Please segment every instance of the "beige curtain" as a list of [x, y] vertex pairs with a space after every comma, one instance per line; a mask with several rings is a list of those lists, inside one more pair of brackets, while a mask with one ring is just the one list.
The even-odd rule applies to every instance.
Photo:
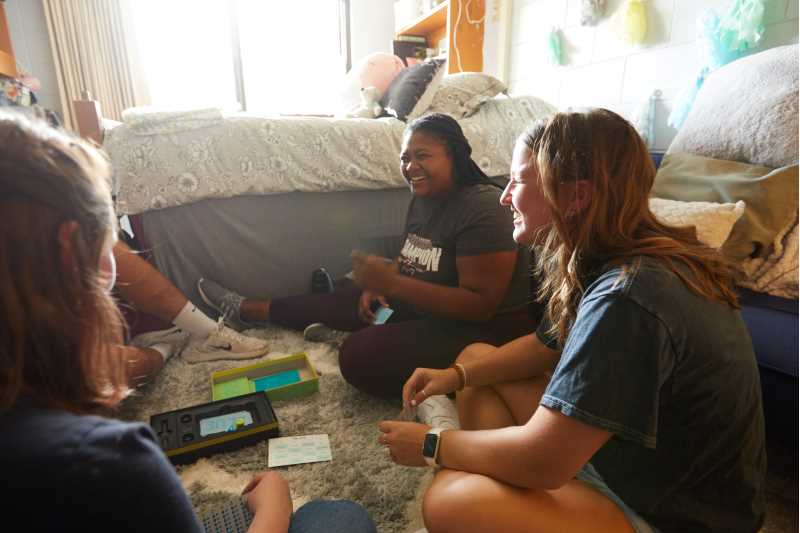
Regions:
[[134, 45], [134, 38], [127, 0], [42, 0], [55, 63], [61, 101], [66, 127], [76, 129], [73, 101], [82, 98], [83, 91], [87, 91], [100, 102], [103, 117], [120, 120], [123, 109], [139, 105], [146, 105], [149, 99]]

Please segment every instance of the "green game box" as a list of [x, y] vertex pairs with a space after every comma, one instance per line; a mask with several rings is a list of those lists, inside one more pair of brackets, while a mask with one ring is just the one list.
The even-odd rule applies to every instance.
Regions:
[[295, 354], [247, 366], [215, 372], [211, 374], [212, 397], [214, 401], [232, 398], [261, 391], [265, 392], [270, 401], [275, 401], [295, 398], [309, 395], [319, 391], [319, 377], [309, 360], [305, 351]]

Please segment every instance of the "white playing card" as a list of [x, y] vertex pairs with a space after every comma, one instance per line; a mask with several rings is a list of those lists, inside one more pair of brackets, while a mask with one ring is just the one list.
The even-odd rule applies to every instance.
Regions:
[[332, 460], [329, 438], [327, 434], [310, 435], [273, 438], [269, 440], [268, 463], [269, 468], [274, 467]]

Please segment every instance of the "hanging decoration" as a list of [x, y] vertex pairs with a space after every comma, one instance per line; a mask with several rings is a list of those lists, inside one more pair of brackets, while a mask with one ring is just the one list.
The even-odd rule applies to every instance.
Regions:
[[762, 37], [765, 29], [762, 23], [765, 7], [765, 0], [735, 0], [731, 5], [726, 14], [721, 18], [713, 11], [706, 12], [701, 21], [701, 33], [698, 39], [702, 47], [701, 53], [704, 65], [713, 70], [740, 57], [749, 50], [755, 47]]
[[700, 59], [700, 69], [698, 74], [688, 87], [682, 90], [677, 96], [668, 120], [670, 126], [679, 129], [688, 115], [698, 92], [708, 74], [728, 63], [743, 56], [747, 52], [757, 46], [764, 34], [763, 18], [766, 0], [734, 0], [723, 17], [719, 17], [713, 10], [707, 10], [698, 22], [698, 40]]
[[616, 25], [616, 30], [620, 38], [631, 44], [640, 44], [644, 42], [647, 32], [647, 18], [643, 0], [627, 0], [617, 16]]
[[563, 54], [561, 38], [561, 33], [558, 27], [553, 27], [548, 36], [548, 58], [550, 63], [554, 65], [563, 65]]
[[580, 24], [586, 26], [595, 25], [604, 15], [606, 0], [582, 0], [581, 5]]

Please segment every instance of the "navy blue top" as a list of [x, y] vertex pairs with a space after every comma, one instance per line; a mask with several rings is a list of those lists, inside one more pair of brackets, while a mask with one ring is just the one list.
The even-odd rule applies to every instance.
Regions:
[[[577, 316], [540, 404], [586, 423], [613, 432], [613, 436], [590, 461], [613, 491], [660, 531], [757, 531], [763, 522], [766, 462], [762, 406], [758, 371], [750, 337], [738, 309], [696, 295], [674, 274], [654, 260], [642, 259], [641, 267], [620, 279], [621, 267], [602, 269], [591, 278], [579, 305]], [[558, 347], [546, 332], [549, 323], [543, 321], [536, 335], [550, 347]]]
[[3, 506], [22, 521], [21, 529], [37, 531], [152, 531], [203, 532], [175, 470], [160, 450], [149, 427], [140, 423], [128, 423], [96, 416], [76, 415], [64, 411], [31, 407], [20, 402], [16, 407], [0, 416], [0, 471], [2, 475]]

